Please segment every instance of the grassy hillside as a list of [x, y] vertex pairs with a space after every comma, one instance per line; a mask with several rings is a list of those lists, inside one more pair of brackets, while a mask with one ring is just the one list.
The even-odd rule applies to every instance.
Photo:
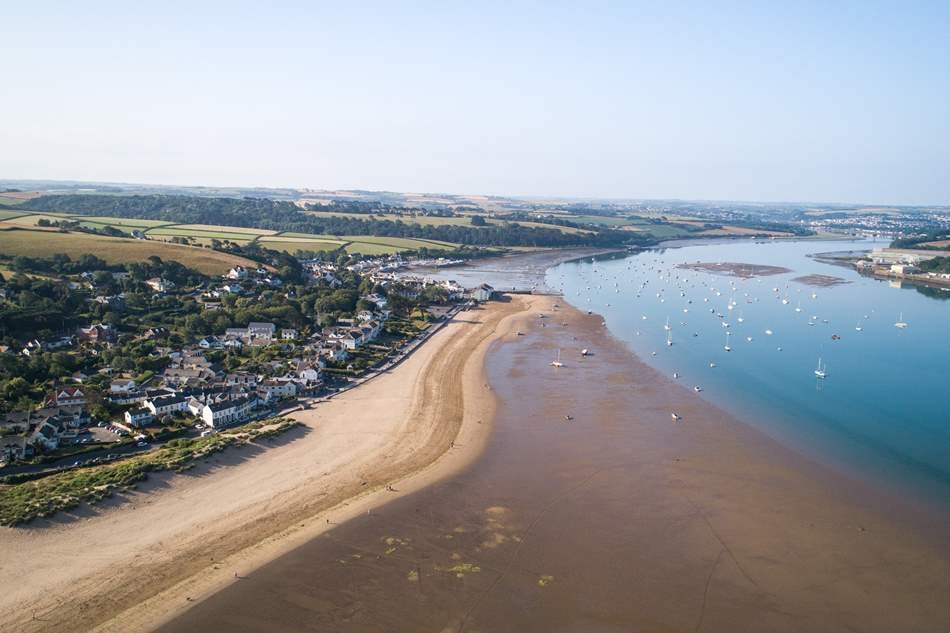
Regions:
[[[165, 221], [98, 216], [40, 213], [21, 211], [0, 210], [0, 228], [37, 228], [40, 220], [51, 222], [64, 221], [77, 221], [83, 228], [98, 229], [110, 227], [129, 233], [139, 231], [149, 238], [148, 242], [169, 242], [174, 238], [189, 238], [195, 245], [208, 246], [214, 240], [235, 242], [242, 245], [257, 241], [268, 248], [292, 253], [299, 251], [322, 251], [343, 249], [348, 252], [369, 255], [389, 254], [424, 248], [432, 250], [451, 250], [457, 247], [454, 243], [420, 238], [382, 237], [363, 235], [342, 236], [322, 235], [294, 232], [280, 232], [266, 229], [198, 224], [178, 224]], [[100, 239], [110, 239], [104, 236]]]
[[0, 254], [15, 256], [47, 257], [59, 253], [65, 253], [73, 257], [88, 253], [101, 258], [109, 263], [121, 264], [145, 260], [154, 254], [168, 261], [175, 261], [208, 275], [221, 275], [234, 265], [254, 266], [258, 264], [244, 258], [199, 247], [179, 245], [149, 240], [138, 240], [94, 235], [83, 233], [55, 231], [0, 225]]

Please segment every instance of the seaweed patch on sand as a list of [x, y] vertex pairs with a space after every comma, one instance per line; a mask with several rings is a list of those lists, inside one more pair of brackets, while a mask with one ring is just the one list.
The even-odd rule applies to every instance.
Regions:
[[811, 286], [820, 287], [831, 287], [851, 283], [850, 281], [838, 277], [819, 274], [811, 274], [792, 279], [792, 281]]
[[777, 275], [792, 272], [791, 270], [783, 267], [755, 264], [728, 262], [696, 262], [692, 263], [685, 263], [677, 265], [677, 268], [683, 269], [696, 270], [716, 274], [738, 277], [746, 279], [755, 277]]

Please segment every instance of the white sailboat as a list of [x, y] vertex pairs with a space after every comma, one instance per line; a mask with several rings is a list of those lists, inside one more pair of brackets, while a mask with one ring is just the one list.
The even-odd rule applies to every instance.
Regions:
[[726, 334], [726, 343], [724, 347], [725, 351], [730, 352], [731, 348], [729, 344], [729, 339], [730, 333], [727, 329]]
[[902, 313], [901, 311], [898, 321], [893, 325], [896, 327], [900, 329], [905, 329], [908, 327], [908, 323], [904, 322]]
[[550, 365], [556, 368], [560, 368], [564, 367], [564, 364], [560, 361], [561, 355], [561, 351], [562, 350], [558, 349], [556, 359], [550, 363]]
[[667, 317], [666, 322], [663, 329], [669, 331], [671, 328], [670, 324], [669, 317]]
[[862, 326], [860, 321], [858, 321], [855, 327], [855, 330], [860, 332], [861, 331], [863, 330], [863, 326]]
[[818, 365], [814, 372], [817, 377], [822, 379], [826, 377], [827, 373], [826, 370], [826, 366], [823, 366], [822, 361], [820, 356], [818, 359]]
[[671, 330], [667, 330], [667, 339], [666, 344], [667, 346], [671, 346], [673, 345], [672, 338], [672, 334]]

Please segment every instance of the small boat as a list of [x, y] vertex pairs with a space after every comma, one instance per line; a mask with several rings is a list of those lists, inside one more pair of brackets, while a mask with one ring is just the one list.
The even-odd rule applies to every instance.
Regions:
[[525, 334], [521, 331], [517, 331], [516, 334], [518, 336], [522, 336]]
[[561, 351], [562, 350], [558, 349], [557, 355], [555, 360], [550, 363], [550, 365], [556, 368], [560, 368], [564, 367], [564, 365], [561, 361], [560, 359], [561, 355]]
[[714, 368], [716, 367], [716, 363], [714, 362], [710, 362], [709, 365], [710, 368]]
[[766, 329], [765, 332], [765, 334], [770, 336], [773, 335], [773, 331], [770, 329]]
[[668, 346], [672, 346], [673, 344], [671, 331], [667, 331], [667, 338], [666, 345]]
[[677, 421], [681, 419], [681, 416], [675, 413], [675, 412], [671, 412], [671, 417], [673, 421]]
[[747, 336], [746, 340], [748, 341], [746, 342], [751, 342], [753, 341], [753, 337], [751, 336]]
[[590, 353], [589, 349], [585, 348], [581, 350], [581, 355], [584, 356], [589, 356], [590, 354]]
[[726, 335], [726, 343], [724, 347], [724, 351], [730, 352], [731, 348], [729, 344], [729, 334], [730, 334], [727, 330]]
[[694, 392], [698, 393], [701, 392], [702, 392], [702, 388], [698, 385], [693, 387]]
[[818, 378], [823, 379], [827, 376], [826, 367], [827, 366], [823, 366], [820, 356], [818, 360], [818, 365], [814, 372], [814, 373]]
[[909, 324], [905, 322], [904, 322], [902, 313], [901, 311], [898, 321], [893, 325], [899, 329], [905, 329], [907, 328]]
[[678, 380], [679, 376], [678, 372], [673, 372], [673, 378]]
[[863, 328], [860, 322], [860, 321], [856, 324], [855, 329], [856, 331], [860, 331], [859, 332], [863, 330]]
[[666, 322], [663, 329], [669, 331], [671, 328], [669, 320], [669, 318], [668, 316]]

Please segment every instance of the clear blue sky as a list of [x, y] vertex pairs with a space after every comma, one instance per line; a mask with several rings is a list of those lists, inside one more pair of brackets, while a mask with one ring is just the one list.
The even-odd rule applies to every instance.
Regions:
[[0, 44], [0, 177], [99, 180], [155, 183], [376, 189], [524, 195], [932, 203], [950, 202], [950, 2], [583, 3], [579, 2], [354, 3], [38, 2], [6, 3]]

